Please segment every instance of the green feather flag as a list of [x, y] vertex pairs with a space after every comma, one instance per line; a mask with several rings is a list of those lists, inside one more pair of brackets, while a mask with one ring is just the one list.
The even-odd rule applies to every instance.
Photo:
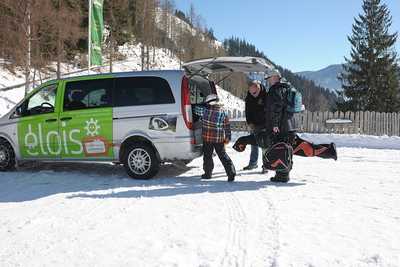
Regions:
[[104, 0], [91, 0], [91, 6], [90, 4], [91, 11], [90, 20], [90, 35], [91, 39], [90, 44], [90, 65], [102, 65], [102, 48], [101, 50], [102, 45], [104, 25], [103, 18], [103, 4]]

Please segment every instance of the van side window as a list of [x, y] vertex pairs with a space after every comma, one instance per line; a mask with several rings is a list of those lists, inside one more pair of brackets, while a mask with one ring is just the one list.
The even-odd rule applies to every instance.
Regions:
[[53, 113], [55, 109], [56, 98], [57, 92], [57, 84], [53, 84], [40, 89], [39, 91], [34, 94], [27, 100], [22, 104], [21, 108], [22, 112], [21, 111], [21, 116], [26, 116], [44, 114], [49, 113]]
[[112, 97], [113, 79], [98, 79], [94, 80], [76, 81], [71, 82], [67, 82], [64, 97], [64, 111], [86, 109], [91, 108], [108, 107], [112, 107]]
[[168, 82], [164, 79], [157, 77], [126, 77], [122, 78], [117, 78], [115, 82], [115, 99], [114, 106], [118, 107], [131, 106], [146, 105], [169, 104], [175, 103], [175, 100]]

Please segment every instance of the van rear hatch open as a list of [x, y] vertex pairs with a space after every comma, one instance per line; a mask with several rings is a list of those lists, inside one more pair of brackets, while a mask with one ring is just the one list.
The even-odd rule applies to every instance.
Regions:
[[207, 76], [211, 74], [227, 72], [240, 72], [244, 73], [257, 72], [266, 72], [274, 67], [273, 63], [263, 58], [255, 57], [215, 57], [217, 58], [212, 58], [196, 60], [184, 63], [183, 67], [189, 75], [196, 75]]
[[[272, 63], [262, 58], [254, 57], [218, 57], [214, 58], [202, 59], [188, 62], [182, 65], [185, 70], [186, 74], [183, 80], [183, 87], [189, 87], [190, 95], [190, 100], [187, 93], [183, 95], [185, 99], [182, 103], [184, 103], [182, 109], [186, 112], [186, 118], [189, 117], [191, 112], [187, 112], [190, 109], [189, 100], [191, 105], [204, 103], [207, 96], [212, 93], [217, 94], [214, 82], [207, 79], [210, 74], [239, 72], [246, 73], [255, 73], [266, 72], [275, 67]], [[197, 145], [202, 144], [201, 131], [201, 121], [194, 114], [192, 116], [187, 124], [194, 132], [194, 138], [193, 143]]]

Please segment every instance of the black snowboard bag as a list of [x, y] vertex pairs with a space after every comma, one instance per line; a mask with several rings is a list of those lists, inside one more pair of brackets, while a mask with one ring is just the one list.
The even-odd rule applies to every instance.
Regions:
[[283, 142], [279, 142], [279, 143], [274, 144], [271, 148], [266, 151], [263, 156], [263, 164], [265, 168], [269, 170], [289, 172], [292, 168], [293, 148], [289, 145]]

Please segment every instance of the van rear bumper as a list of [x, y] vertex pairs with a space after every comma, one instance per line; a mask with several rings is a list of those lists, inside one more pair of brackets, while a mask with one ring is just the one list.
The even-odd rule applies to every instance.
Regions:
[[191, 144], [191, 140], [189, 139], [182, 142], [173, 142], [175, 143], [167, 142], [158, 142], [154, 144], [160, 156], [161, 161], [165, 161], [186, 160], [191, 160], [196, 158], [202, 155], [202, 145], [195, 145]]

